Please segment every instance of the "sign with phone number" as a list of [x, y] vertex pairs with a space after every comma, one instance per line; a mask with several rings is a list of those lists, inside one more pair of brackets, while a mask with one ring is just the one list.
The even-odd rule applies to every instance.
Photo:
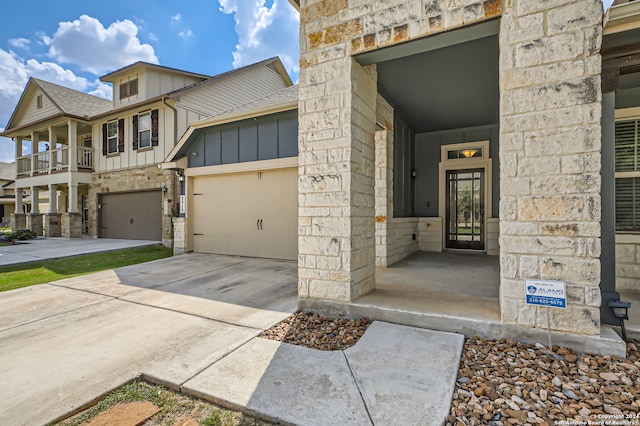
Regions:
[[558, 281], [540, 280], [526, 279], [524, 284], [525, 288], [525, 300], [526, 304], [541, 306], [545, 306], [564, 309], [567, 307], [566, 300], [566, 286], [564, 282]]

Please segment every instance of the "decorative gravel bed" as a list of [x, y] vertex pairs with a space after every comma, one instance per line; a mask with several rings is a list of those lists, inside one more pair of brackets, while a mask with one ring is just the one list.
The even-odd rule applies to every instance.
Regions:
[[[517, 425], [640, 425], [640, 343], [631, 340], [627, 345], [627, 359], [579, 354], [571, 349], [554, 346], [551, 353], [541, 344], [524, 344], [511, 339], [491, 340], [474, 337], [465, 341], [447, 426], [482, 425], [496, 426]], [[337, 319], [311, 313], [297, 312], [270, 329], [263, 332], [260, 337], [321, 350], [341, 350], [355, 345], [371, 323], [364, 318], [356, 320]]]
[[325, 351], [345, 349], [354, 345], [364, 333], [370, 324], [369, 319], [361, 318], [356, 320], [337, 318], [332, 318], [313, 313], [301, 312], [299, 311], [264, 332], [259, 336], [273, 340]]

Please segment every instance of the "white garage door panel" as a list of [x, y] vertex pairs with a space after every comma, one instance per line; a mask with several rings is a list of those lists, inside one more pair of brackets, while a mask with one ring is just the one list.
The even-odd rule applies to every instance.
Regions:
[[297, 168], [280, 170], [195, 177], [193, 183], [193, 233], [194, 251], [201, 252], [296, 260], [297, 256]]

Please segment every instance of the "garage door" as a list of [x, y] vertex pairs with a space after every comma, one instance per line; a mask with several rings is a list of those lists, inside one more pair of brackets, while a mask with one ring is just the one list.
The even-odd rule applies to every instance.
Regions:
[[193, 182], [192, 201], [193, 210], [192, 223], [194, 251], [199, 252], [295, 260], [297, 255], [297, 168], [258, 172], [195, 177]]
[[124, 193], [101, 194], [99, 206], [100, 222], [100, 237], [106, 238], [162, 241], [162, 194], [160, 190]]

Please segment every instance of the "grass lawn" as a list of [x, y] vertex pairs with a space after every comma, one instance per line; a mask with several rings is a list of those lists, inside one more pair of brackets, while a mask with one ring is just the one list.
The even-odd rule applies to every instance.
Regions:
[[148, 401], [156, 405], [161, 410], [143, 424], [152, 425], [171, 426], [177, 424], [197, 424], [207, 426], [248, 426], [259, 425], [266, 426], [271, 424], [243, 414], [221, 408], [207, 402], [172, 391], [160, 386], [153, 385], [140, 381], [135, 381], [112, 392], [94, 406], [58, 424], [60, 426], [77, 426], [83, 424], [102, 412], [118, 404], [123, 404], [141, 401]]
[[114, 268], [146, 262], [172, 256], [172, 249], [160, 246], [149, 246], [136, 248], [70, 257], [60, 259], [43, 261], [26, 264], [0, 267], [0, 292], [58, 280]]

